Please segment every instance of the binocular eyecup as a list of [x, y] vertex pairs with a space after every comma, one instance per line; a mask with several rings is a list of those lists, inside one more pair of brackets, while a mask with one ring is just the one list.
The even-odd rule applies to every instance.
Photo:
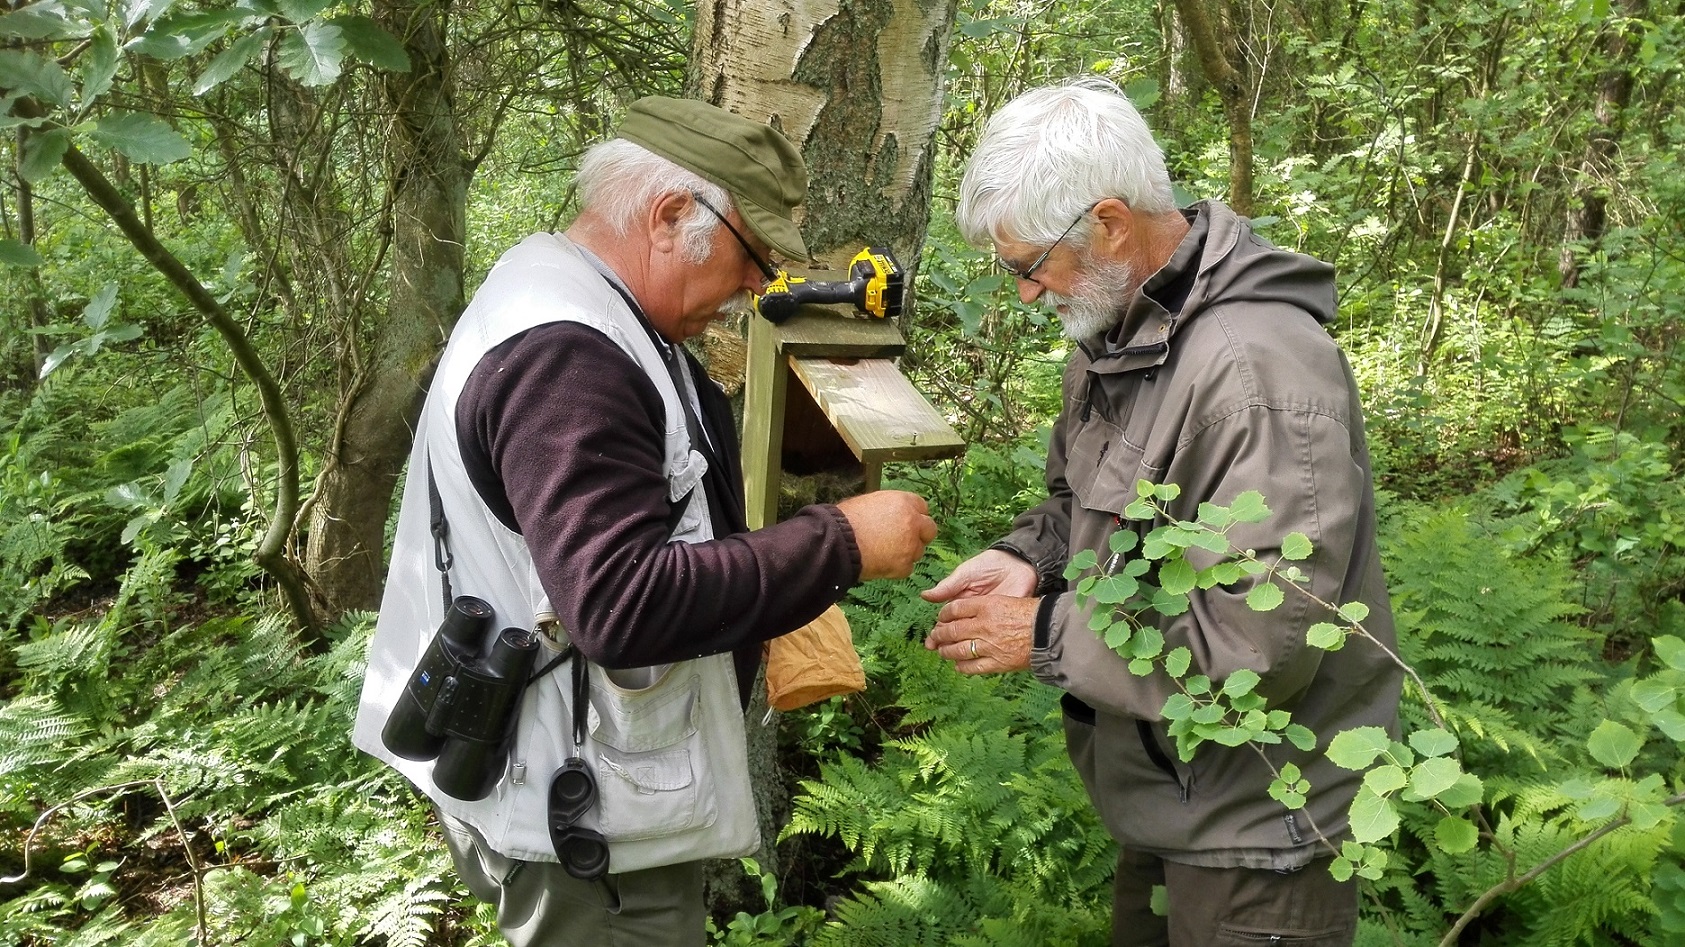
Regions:
[[584, 880], [595, 880], [608, 872], [610, 854], [606, 838], [596, 831], [577, 824], [595, 804], [597, 796], [595, 780], [587, 763], [579, 757], [569, 757], [554, 775], [549, 789], [548, 824], [552, 845], [563, 868], [571, 876]]

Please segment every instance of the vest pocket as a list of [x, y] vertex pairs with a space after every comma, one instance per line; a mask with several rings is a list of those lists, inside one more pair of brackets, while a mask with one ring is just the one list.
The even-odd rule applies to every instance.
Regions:
[[588, 750], [594, 751], [594, 766], [598, 792], [597, 813], [601, 832], [612, 842], [672, 835], [711, 824], [717, 815], [712, 793], [703, 791], [705, 750], [698, 724], [702, 680], [694, 665], [674, 665], [650, 687], [634, 690], [617, 687], [598, 669], [593, 669], [590, 694]]

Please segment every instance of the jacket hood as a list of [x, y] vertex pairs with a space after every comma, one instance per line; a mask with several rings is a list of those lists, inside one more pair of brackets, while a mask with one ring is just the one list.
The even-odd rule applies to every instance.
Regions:
[[1303, 309], [1324, 325], [1333, 321], [1336, 310], [1335, 268], [1307, 255], [1280, 249], [1253, 232], [1249, 221], [1235, 215], [1227, 206], [1211, 200], [1193, 206], [1200, 216], [1208, 219], [1209, 229], [1197, 277], [1183, 312], [1184, 317], [1194, 315], [1210, 299], [1221, 299], [1224, 304], [1284, 303]]

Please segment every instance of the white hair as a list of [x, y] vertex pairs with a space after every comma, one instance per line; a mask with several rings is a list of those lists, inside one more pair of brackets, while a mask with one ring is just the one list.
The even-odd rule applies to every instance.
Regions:
[[[655, 202], [674, 192], [698, 194], [721, 214], [729, 214], [734, 205], [727, 190], [629, 140], [615, 138], [593, 145], [582, 157], [575, 179], [584, 209], [601, 217], [617, 234], [625, 235], [637, 219]], [[690, 214], [680, 223], [681, 257], [686, 263], [699, 264], [708, 261], [721, 220], [706, 209], [693, 204]]]
[[[1009, 240], [1049, 245], [1094, 202], [1117, 197], [1132, 209], [1155, 215], [1176, 209], [1162, 151], [1138, 111], [1116, 85], [1097, 76], [1027, 91], [1004, 106], [988, 122], [968, 164], [961, 186], [956, 218], [962, 236], [973, 245]], [[1066, 238], [1076, 246], [1087, 246], [1088, 229], [1079, 227]]]

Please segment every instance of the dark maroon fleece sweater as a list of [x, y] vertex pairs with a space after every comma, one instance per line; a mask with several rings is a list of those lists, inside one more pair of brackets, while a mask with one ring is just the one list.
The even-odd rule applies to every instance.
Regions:
[[665, 408], [655, 387], [627, 353], [594, 329], [563, 321], [533, 328], [490, 351], [473, 370], [458, 401], [456, 423], [464, 462], [481, 498], [503, 523], [523, 535], [553, 608], [584, 656], [610, 670], [670, 663], [733, 650], [745, 704], [764, 642], [813, 620], [857, 581], [861, 563], [853, 532], [835, 505], [810, 505], [785, 522], [749, 533], [743, 520], [741, 471], [729, 402], [682, 347], [674, 347], [696, 384], [709, 443], [702, 448], [710, 463], [706, 482], [716, 539], [700, 543], [668, 542], [670, 523], [678, 517], [663, 473]]

